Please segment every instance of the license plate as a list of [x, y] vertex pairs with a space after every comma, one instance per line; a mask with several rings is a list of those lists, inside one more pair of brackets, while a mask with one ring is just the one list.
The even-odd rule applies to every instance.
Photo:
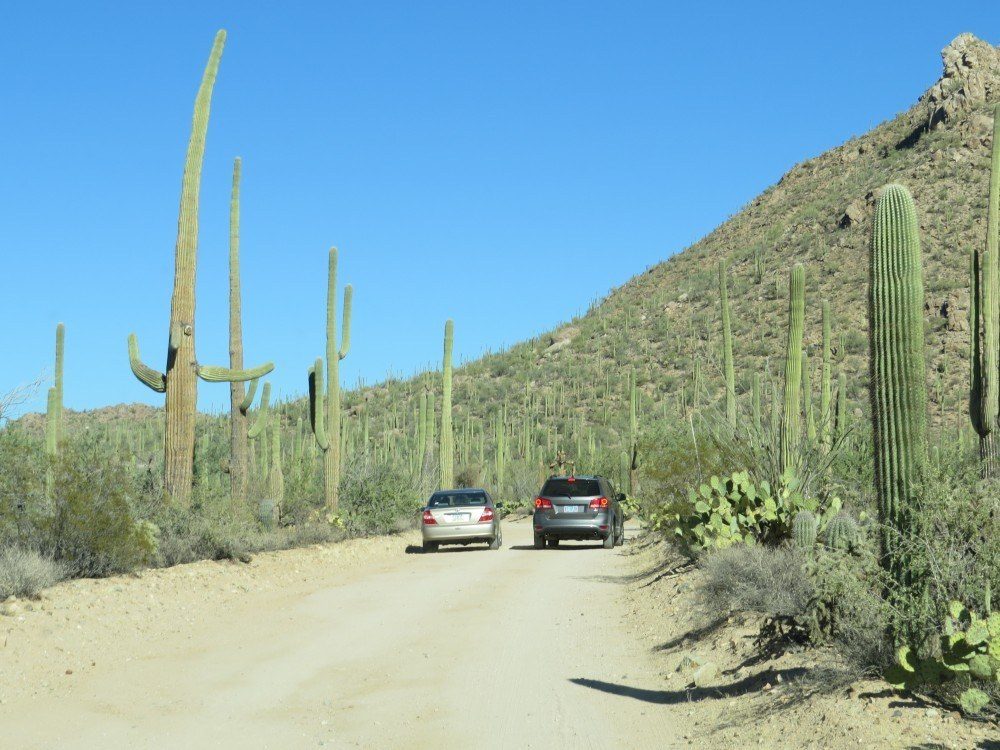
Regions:
[[462, 522], [468, 522], [472, 514], [464, 513], [462, 514], [449, 514], [448, 517], [449, 521], [457, 523]]
[[561, 506], [561, 512], [566, 513], [576, 513], [581, 511], [582, 506], [576, 505], [569, 506]]

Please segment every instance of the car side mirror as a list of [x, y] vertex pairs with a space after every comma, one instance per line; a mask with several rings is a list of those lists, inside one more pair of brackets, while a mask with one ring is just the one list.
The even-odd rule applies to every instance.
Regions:
[[619, 493], [617, 497], [619, 503], [620, 502], [625, 502], [626, 500], [626, 494], [624, 493]]
[[497, 509], [503, 509], [505, 504], [501, 501], [496, 501], [494, 504]]

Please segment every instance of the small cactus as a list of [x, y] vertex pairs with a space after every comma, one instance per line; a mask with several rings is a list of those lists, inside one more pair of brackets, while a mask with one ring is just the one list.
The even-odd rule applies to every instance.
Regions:
[[797, 548], [804, 550], [810, 550], [815, 547], [817, 539], [819, 522], [815, 514], [807, 510], [800, 510], [795, 516], [793, 520], [792, 531], [793, 540]]
[[830, 520], [825, 530], [825, 544], [832, 549], [850, 552], [857, 548], [860, 535], [860, 531], [854, 519], [845, 513], [840, 513]]

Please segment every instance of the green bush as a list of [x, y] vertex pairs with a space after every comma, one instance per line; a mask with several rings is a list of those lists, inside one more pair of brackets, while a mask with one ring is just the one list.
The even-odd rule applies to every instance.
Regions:
[[50, 558], [42, 555], [35, 551], [18, 547], [10, 546], [0, 549], [0, 602], [11, 596], [24, 597], [34, 597], [42, 590], [65, 578], [66, 571], [63, 566]]

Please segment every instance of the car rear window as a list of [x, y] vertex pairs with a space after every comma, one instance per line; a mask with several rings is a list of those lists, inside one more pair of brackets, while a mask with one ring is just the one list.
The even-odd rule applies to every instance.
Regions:
[[599, 481], [592, 479], [571, 479], [551, 479], [547, 480], [540, 495], [547, 497], [593, 497], [601, 495]]
[[467, 492], [465, 493], [436, 493], [432, 495], [428, 504], [429, 508], [485, 506], [487, 502], [487, 498], [484, 492], [476, 493]]

